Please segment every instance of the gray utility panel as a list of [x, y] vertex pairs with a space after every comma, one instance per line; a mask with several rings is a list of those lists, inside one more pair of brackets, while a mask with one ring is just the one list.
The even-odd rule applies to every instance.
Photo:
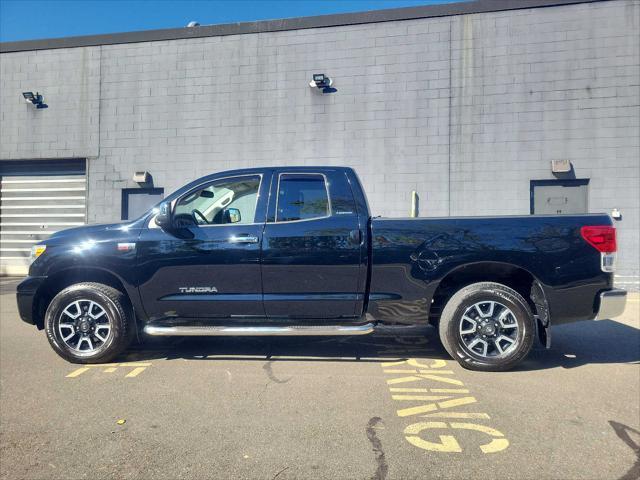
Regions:
[[588, 213], [588, 179], [575, 179], [573, 180], [535, 180], [531, 181], [531, 214], [577, 214]]

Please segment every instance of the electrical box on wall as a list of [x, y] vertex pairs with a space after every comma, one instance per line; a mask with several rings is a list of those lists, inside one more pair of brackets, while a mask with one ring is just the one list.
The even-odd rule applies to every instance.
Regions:
[[133, 181], [137, 183], [145, 183], [145, 184], [149, 182], [150, 174], [146, 171], [135, 171], [133, 177]]
[[551, 167], [552, 173], [566, 173], [571, 171], [571, 163], [568, 159], [564, 159], [562, 160], [552, 160], [551, 163]]

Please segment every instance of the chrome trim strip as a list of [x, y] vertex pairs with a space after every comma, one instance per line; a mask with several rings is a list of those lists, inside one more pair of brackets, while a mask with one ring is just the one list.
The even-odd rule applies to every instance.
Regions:
[[598, 311], [594, 319], [597, 320], [611, 319], [622, 315], [625, 309], [626, 303], [627, 291], [620, 289], [613, 289], [601, 293], [599, 307]]
[[351, 335], [363, 335], [373, 333], [375, 326], [371, 323], [354, 326], [275, 326], [267, 327], [263, 326], [239, 327], [217, 326], [162, 326], [146, 325], [143, 332], [152, 336], [328, 336]]
[[259, 239], [258, 236], [250, 235], [248, 236], [232, 236], [229, 238], [229, 242], [234, 243], [259, 243]]

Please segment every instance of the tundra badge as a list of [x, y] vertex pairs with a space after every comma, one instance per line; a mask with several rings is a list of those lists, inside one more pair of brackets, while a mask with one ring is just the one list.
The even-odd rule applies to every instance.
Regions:
[[179, 287], [180, 294], [181, 293], [217, 293], [218, 291], [216, 287]]

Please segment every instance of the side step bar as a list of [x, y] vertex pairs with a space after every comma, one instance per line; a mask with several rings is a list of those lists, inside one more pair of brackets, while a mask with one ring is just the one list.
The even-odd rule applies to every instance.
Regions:
[[373, 333], [374, 329], [374, 323], [368, 323], [363, 325], [351, 326], [253, 326], [244, 327], [222, 326], [157, 326], [149, 324], [144, 327], [144, 333], [153, 336], [328, 336], [351, 335], [363, 335]]

